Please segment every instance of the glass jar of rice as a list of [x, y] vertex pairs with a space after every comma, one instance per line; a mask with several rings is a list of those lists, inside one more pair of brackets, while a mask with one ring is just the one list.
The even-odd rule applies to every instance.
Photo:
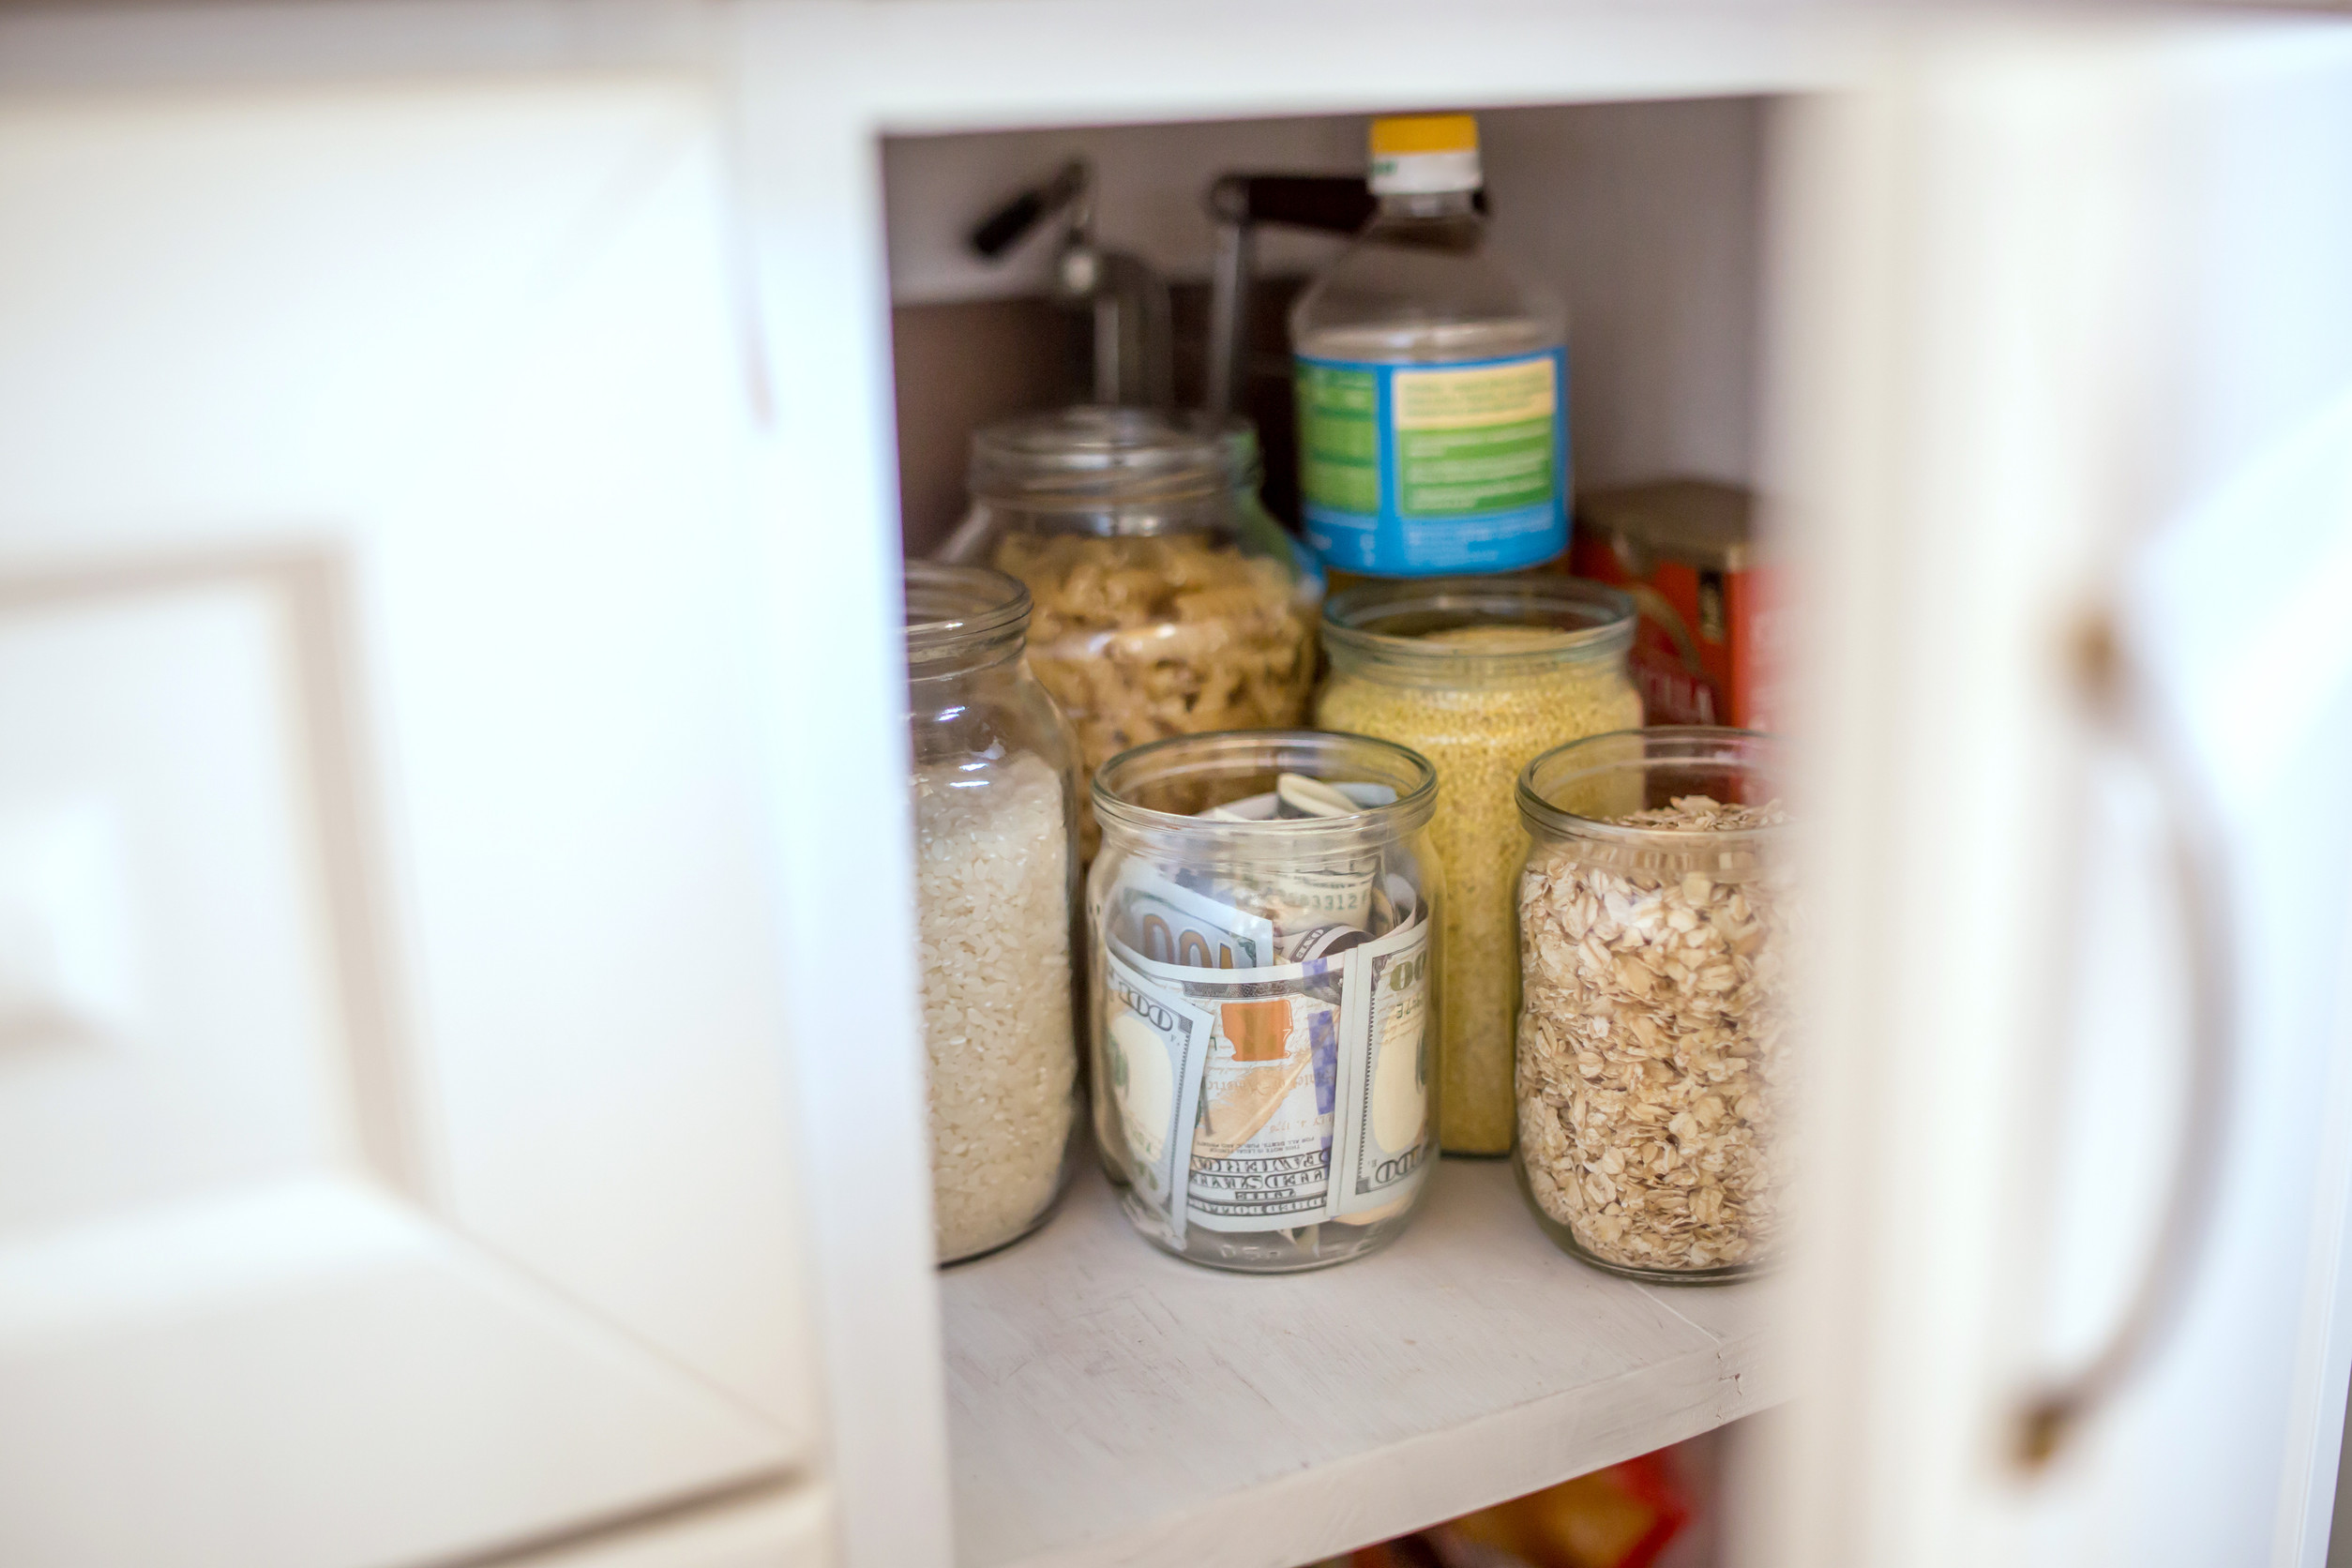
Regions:
[[1324, 606], [1323, 636], [1332, 669], [1319, 699], [1316, 721], [1324, 729], [1377, 736], [1411, 747], [1434, 763], [1446, 800], [1430, 831], [1451, 894], [1440, 939], [1447, 991], [1440, 1049], [1440, 1142], [1447, 1153], [1500, 1156], [1513, 1140], [1512, 1062], [1519, 972], [1514, 938], [1516, 885], [1525, 845], [1514, 795], [1518, 773], [1533, 758], [1569, 740], [1639, 726], [1643, 711], [1625, 662], [1636, 624], [1633, 600], [1621, 592], [1577, 579], [1545, 576], [1437, 579], [1364, 583], [1334, 595]]
[[[1144, 408], [1079, 406], [988, 426], [972, 438], [970, 513], [940, 552], [942, 560], [987, 564], [1020, 579], [1033, 598], [1029, 663], [1074, 723], [1088, 775], [1120, 751], [1182, 733], [1294, 726], [1304, 721], [1314, 677], [1314, 627], [1323, 584], [1312, 563], [1265, 513], [1257, 497], [1261, 467], [1255, 430], [1244, 420], [1173, 415]], [[1081, 852], [1093, 857], [1096, 827], [1081, 806]]]
[[1078, 863], [1076, 845], [1077, 747], [1067, 721], [1021, 659], [1031, 598], [1019, 581], [987, 568], [912, 563], [905, 568], [906, 641], [919, 972], [927, 1075], [937, 1258], [942, 1264], [983, 1254], [1022, 1237], [1042, 1223], [1063, 1185], [1076, 1122], [1078, 1008], [1071, 981]]
[[1409, 749], [1367, 737], [1278, 730], [1177, 737], [1123, 753], [1096, 773], [1092, 793], [1105, 838], [1089, 878], [1090, 954], [1094, 979], [1093, 1085], [1096, 1138], [1129, 1220], [1153, 1244], [1193, 1261], [1243, 1272], [1281, 1273], [1331, 1265], [1377, 1250], [1402, 1231], [1426, 1185], [1436, 1150], [1431, 1048], [1440, 995], [1433, 934], [1445, 907], [1426, 829], [1439, 794], [1434, 769]]

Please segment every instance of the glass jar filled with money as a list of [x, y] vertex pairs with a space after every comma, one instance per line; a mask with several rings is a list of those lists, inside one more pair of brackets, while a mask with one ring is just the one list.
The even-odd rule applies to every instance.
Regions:
[[1028, 1233], [1044, 1220], [1063, 1184], [1077, 1115], [1078, 1012], [1072, 986], [1078, 867], [1076, 848], [1077, 748], [1066, 721], [1021, 660], [1031, 599], [1019, 581], [986, 568], [915, 563], [906, 567], [905, 595], [918, 967], [927, 1072], [936, 1254], [942, 1264], [994, 1250]]
[[1426, 1185], [1437, 1153], [1434, 1051], [1441, 996], [1435, 933], [1442, 913], [1441, 875], [1428, 840], [1439, 784], [1431, 763], [1404, 746], [1357, 735], [1274, 730], [1177, 737], [1122, 753], [1097, 772], [1091, 793], [1104, 838], [1088, 881], [1087, 917], [1093, 985], [1093, 1113], [1098, 1143], [1129, 1218], [1152, 1243], [1193, 1261], [1243, 1272], [1279, 1273], [1326, 1266], [1373, 1252], [1401, 1232]]
[[[1262, 467], [1255, 429], [1240, 418], [1218, 421], [1141, 408], [1078, 406], [982, 428], [972, 439], [970, 513], [941, 550], [942, 560], [988, 565], [1022, 580], [1036, 607], [1029, 636], [1029, 664], [1073, 721], [1088, 772], [1132, 746], [1176, 734], [1303, 724], [1312, 686], [1321, 580], [1310, 558], [1267, 516], [1257, 496]], [[1082, 853], [1094, 852], [1094, 823], [1081, 810]]]

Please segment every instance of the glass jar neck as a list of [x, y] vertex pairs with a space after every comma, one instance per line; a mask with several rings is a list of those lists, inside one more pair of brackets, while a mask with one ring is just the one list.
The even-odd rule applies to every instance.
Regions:
[[1240, 506], [1247, 491], [1237, 490], [1184, 498], [1093, 505], [1072, 505], [1043, 497], [1034, 500], [1015, 496], [984, 497], [977, 504], [1000, 519], [1004, 529], [1037, 534], [1063, 534], [1103, 537], [1157, 537], [1192, 534], [1232, 534], [1237, 530]]
[[986, 671], [1016, 669], [1023, 652], [1028, 621], [1024, 616], [1017, 626], [1001, 632], [935, 640], [918, 651], [911, 637], [908, 654], [908, 677], [910, 685], [972, 676]]
[[[1153, 855], [1194, 854], [1206, 845], [1223, 858], [1314, 860], [1350, 853], [1420, 831], [1434, 812], [1437, 795], [1436, 772], [1424, 758], [1394, 743], [1364, 736], [1304, 731], [1253, 731], [1171, 737], [1127, 751], [1104, 765], [1092, 783], [1093, 803], [1108, 844]], [[1284, 772], [1337, 784], [1368, 784], [1389, 791], [1391, 800], [1351, 815], [1318, 821], [1234, 821], [1201, 817], [1200, 812], [1274, 790]]]
[[1697, 795], [1726, 806], [1756, 806], [1782, 798], [1787, 764], [1778, 742], [1766, 733], [1718, 727], [1660, 726], [1587, 737], [1546, 751], [1523, 768], [1514, 792], [1523, 825], [1534, 842], [1574, 846], [1585, 859], [1626, 872], [1679, 875], [1696, 870], [1718, 881], [1741, 881], [1779, 868], [1790, 830], [1784, 824], [1724, 830], [1636, 823], [1624, 820], [1635, 813]]
[[1020, 656], [1032, 611], [1029, 592], [1018, 579], [985, 567], [913, 561], [905, 567], [905, 650], [911, 685], [1011, 664]]
[[1531, 576], [1502, 578], [1455, 578], [1364, 583], [1347, 589], [1325, 603], [1323, 642], [1334, 673], [1395, 685], [1441, 689], [1480, 689], [1575, 672], [1600, 677], [1620, 671], [1634, 639], [1636, 619], [1632, 599], [1616, 589], [1565, 577]]

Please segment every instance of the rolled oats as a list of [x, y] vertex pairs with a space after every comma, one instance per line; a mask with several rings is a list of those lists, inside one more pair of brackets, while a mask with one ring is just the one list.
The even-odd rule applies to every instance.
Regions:
[[[1711, 1271], [1755, 1263], [1770, 1254], [1780, 1231], [1783, 1151], [1773, 1126], [1788, 1077], [1788, 935], [1792, 904], [1781, 869], [1751, 850], [1607, 854], [1584, 842], [1538, 842], [1520, 879], [1519, 923], [1524, 989], [1515, 1063], [1519, 1153], [1535, 1203], [1598, 1260], [1637, 1270]], [[1718, 833], [1781, 826], [1787, 818], [1780, 805], [1726, 806], [1701, 794], [1615, 818], [1621, 826]]]

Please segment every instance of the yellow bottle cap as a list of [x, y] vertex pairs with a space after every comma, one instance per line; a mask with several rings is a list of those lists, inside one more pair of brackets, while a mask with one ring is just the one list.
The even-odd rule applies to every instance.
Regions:
[[1483, 184], [1475, 117], [1458, 114], [1395, 116], [1374, 119], [1370, 130], [1369, 188], [1377, 195], [1425, 194], [1478, 189]]
[[1375, 160], [1385, 157], [1452, 153], [1476, 153], [1479, 145], [1475, 117], [1467, 113], [1380, 117], [1371, 122], [1369, 150]]

